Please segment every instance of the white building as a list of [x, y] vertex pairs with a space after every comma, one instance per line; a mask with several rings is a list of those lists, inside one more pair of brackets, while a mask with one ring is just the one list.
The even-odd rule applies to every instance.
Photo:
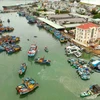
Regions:
[[98, 25], [91, 23], [87, 23], [83, 24], [79, 26], [76, 27], [75, 41], [79, 42], [80, 44], [84, 44], [84, 46], [88, 46], [88, 44], [90, 40], [94, 41], [98, 38], [100, 37], [100, 27]]

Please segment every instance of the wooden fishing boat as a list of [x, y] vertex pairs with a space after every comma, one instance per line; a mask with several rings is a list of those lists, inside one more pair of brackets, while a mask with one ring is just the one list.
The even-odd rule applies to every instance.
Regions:
[[37, 45], [36, 44], [32, 44], [28, 52], [28, 56], [30, 57], [34, 57], [38, 50]]
[[51, 61], [52, 60], [45, 60], [43, 56], [43, 58], [39, 58], [39, 57], [35, 59], [35, 63], [44, 64], [50, 65]]
[[62, 36], [60, 32], [59, 31], [55, 31], [54, 34], [55, 37], [60, 40], [60, 39]]
[[20, 68], [18, 72], [20, 74], [18, 75], [23, 75], [26, 71], [27, 67], [26, 63], [22, 63]]
[[83, 97], [81, 98], [91, 96], [95, 95], [96, 96], [100, 95], [100, 86], [97, 84], [91, 86], [90, 87], [86, 92], [82, 92], [80, 95], [80, 97]]
[[34, 79], [30, 78], [25, 78], [22, 83], [23, 84], [21, 84], [16, 87], [17, 93], [21, 95], [26, 94], [34, 90], [38, 87], [39, 87], [39, 85]]

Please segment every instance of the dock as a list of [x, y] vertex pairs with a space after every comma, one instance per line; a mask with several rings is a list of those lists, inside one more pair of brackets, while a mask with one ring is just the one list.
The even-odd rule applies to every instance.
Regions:
[[65, 27], [59, 25], [47, 19], [43, 18], [38, 17], [40, 18], [37, 19], [53, 27], [54, 28], [59, 30], [60, 29], [65, 29]]

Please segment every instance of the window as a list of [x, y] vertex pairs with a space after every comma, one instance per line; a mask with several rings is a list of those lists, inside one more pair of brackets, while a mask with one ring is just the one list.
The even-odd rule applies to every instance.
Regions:
[[92, 29], [91, 36], [92, 39], [93, 37], [94, 29]]

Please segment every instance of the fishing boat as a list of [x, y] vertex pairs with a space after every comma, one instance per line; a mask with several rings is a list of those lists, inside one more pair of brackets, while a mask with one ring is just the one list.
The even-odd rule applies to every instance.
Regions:
[[63, 35], [60, 39], [60, 42], [63, 43], [69, 41], [67, 40], [69, 39], [64, 36]]
[[59, 31], [55, 31], [54, 34], [55, 37], [60, 40], [61, 36], [62, 36], [60, 32]]
[[65, 41], [64, 37], [61, 37], [60, 40], [61, 43], [65, 42]]
[[43, 22], [37, 22], [37, 27], [42, 28], [43, 28], [44, 24]]
[[7, 48], [6, 50], [7, 54], [11, 54], [15, 52], [14, 51], [13, 48]]
[[36, 44], [32, 44], [28, 52], [28, 56], [30, 57], [34, 57], [38, 50], [37, 45]]
[[26, 63], [22, 63], [19, 71], [18, 70], [19, 75], [21, 75], [25, 73], [27, 68]]
[[6, 46], [5, 49], [8, 54], [11, 54], [17, 52], [21, 50], [21, 47], [18, 45], [14, 44], [10, 45], [10, 44]]
[[37, 22], [33, 19], [32, 19], [28, 20], [29, 25], [30, 24], [33, 24]]
[[100, 86], [97, 84], [91, 86], [90, 87], [86, 92], [82, 92], [80, 95], [80, 97], [86, 97], [96, 95], [96, 96], [100, 95]]
[[23, 84], [21, 84], [16, 87], [17, 93], [21, 95], [26, 94], [34, 90], [38, 87], [39, 87], [39, 85], [34, 79], [30, 78], [25, 78], [22, 83]]
[[75, 54], [74, 55], [78, 58], [82, 56], [82, 53], [78, 51], [73, 53]]
[[50, 65], [51, 61], [52, 60], [45, 60], [44, 57], [40, 58], [39, 57], [35, 59], [35, 63], [45, 64]]
[[18, 11], [19, 16], [23, 16], [24, 17], [25, 16], [25, 12], [20, 11], [19, 13]]
[[29, 24], [33, 24], [36, 23], [36, 18], [33, 16], [26, 16], [26, 20], [27, 19]]
[[10, 23], [10, 19], [8, 19], [7, 22]]
[[1, 46], [0, 47], [0, 52], [5, 51], [5, 48]]
[[77, 71], [76, 71], [82, 80], [89, 80], [90, 78], [90, 74], [89, 70], [86, 70], [88, 69], [81, 67], [83, 68], [78, 67]]
[[50, 33], [53, 34], [54, 34], [55, 29], [51, 27], [49, 30]]
[[49, 52], [48, 48], [46, 46], [44, 49], [45, 52]]
[[22, 48], [18, 45], [14, 45], [13, 48], [14, 52], [20, 51], [21, 49]]

